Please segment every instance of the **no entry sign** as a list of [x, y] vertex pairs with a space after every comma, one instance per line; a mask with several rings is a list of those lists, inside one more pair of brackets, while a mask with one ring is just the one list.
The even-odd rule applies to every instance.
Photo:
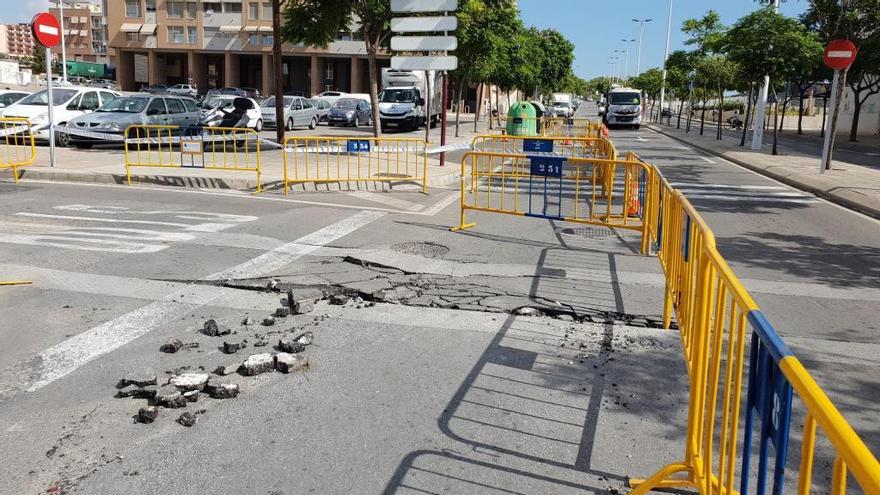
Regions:
[[45, 47], [50, 48], [58, 45], [61, 40], [61, 28], [58, 20], [52, 13], [44, 12], [34, 16], [31, 25], [32, 34], [36, 42]]
[[824, 63], [830, 68], [837, 70], [841, 70], [845, 69], [851, 65], [855, 59], [857, 52], [857, 47], [851, 41], [842, 39], [832, 41], [826, 46], [823, 57]]

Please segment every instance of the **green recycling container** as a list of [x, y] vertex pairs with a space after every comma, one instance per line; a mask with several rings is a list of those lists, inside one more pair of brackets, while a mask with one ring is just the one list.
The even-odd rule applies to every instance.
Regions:
[[508, 111], [506, 131], [508, 135], [519, 136], [532, 136], [537, 135], [537, 124], [536, 111], [533, 105], [527, 102], [515, 102]]

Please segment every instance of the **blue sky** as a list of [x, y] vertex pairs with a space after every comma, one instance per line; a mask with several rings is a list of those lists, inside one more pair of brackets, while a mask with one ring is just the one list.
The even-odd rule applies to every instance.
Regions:
[[[653, 22], [645, 23], [642, 51], [641, 70], [661, 66], [664, 54], [668, 7], [668, 0], [518, 0], [525, 25], [557, 29], [575, 44], [575, 74], [587, 79], [608, 74], [612, 66], [607, 63], [614, 49], [625, 50], [627, 45], [621, 39], [639, 39], [639, 28], [632, 18], [653, 18]], [[712, 8], [720, 14], [724, 24], [729, 25], [760, 5], [754, 0], [673, 0], [672, 31], [670, 42], [670, 52], [683, 47], [685, 38], [680, 29], [683, 21], [689, 18], [700, 17]], [[808, 5], [808, 0], [789, 0], [782, 4], [781, 11], [784, 15], [797, 16], [804, 12]], [[638, 41], [630, 43], [631, 53], [629, 58], [630, 76], [636, 72], [638, 45]]]

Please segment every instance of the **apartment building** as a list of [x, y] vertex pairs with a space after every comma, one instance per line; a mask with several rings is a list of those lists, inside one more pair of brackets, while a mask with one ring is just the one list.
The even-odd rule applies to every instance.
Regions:
[[23, 23], [17, 24], [0, 24], [0, 57], [21, 58], [32, 55], [34, 44], [29, 24]]
[[[67, 60], [71, 60], [106, 64], [112, 65], [111, 55], [108, 50], [107, 37], [107, 23], [102, 4], [87, 2], [79, 2], [69, 3], [65, 2], [62, 17], [61, 10], [56, 7], [48, 10], [60, 20], [63, 16], [64, 42]], [[61, 53], [61, 46], [52, 47], [52, 52], [57, 58]]]
[[[272, 62], [272, 21], [271, 2], [260, 0], [191, 1], [175, 0], [118, 0], [109, 3], [107, 14], [110, 49], [117, 52], [117, 81], [121, 90], [139, 90], [143, 85], [188, 83], [195, 84], [201, 92], [226, 86], [253, 87], [266, 94], [273, 91]], [[355, 32], [341, 33], [326, 49], [288, 44], [283, 45], [282, 68], [285, 91], [294, 94], [312, 95], [327, 90], [365, 93], [369, 85], [365, 46]], [[380, 67], [390, 66], [390, 54], [381, 56]]]

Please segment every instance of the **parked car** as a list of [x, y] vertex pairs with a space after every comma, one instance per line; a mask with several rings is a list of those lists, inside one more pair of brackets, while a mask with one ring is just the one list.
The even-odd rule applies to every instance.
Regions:
[[0, 90], [0, 111], [27, 96], [30, 94], [29, 92], [13, 90]]
[[118, 88], [116, 82], [111, 80], [105, 79], [98, 79], [91, 82], [89, 86], [107, 89], [117, 90]]
[[[254, 99], [245, 97], [222, 94], [218, 95], [206, 96], [201, 105], [201, 118], [200, 122], [204, 125], [212, 127], [245, 127], [260, 132], [264, 126], [259, 105]], [[232, 118], [235, 114], [239, 117], [233, 121]], [[232, 125], [220, 125], [225, 123]]]
[[348, 125], [357, 127], [364, 123], [368, 125], [372, 124], [372, 112], [370, 104], [368, 100], [357, 98], [350, 98], [346, 97], [340, 99], [332, 106], [328, 115], [328, 125], [333, 126], [339, 124], [344, 125]]
[[141, 88], [141, 92], [147, 93], [154, 94], [164, 93], [168, 91], [169, 86], [162, 84], [156, 84], [152, 85], [146, 85]]
[[[193, 98], [165, 95], [133, 94], [124, 96], [111, 100], [92, 113], [71, 119], [69, 126], [79, 128], [93, 132], [117, 135], [124, 135], [127, 128], [132, 125], [194, 126], [199, 123], [200, 116], [198, 104]], [[107, 142], [101, 139], [76, 135], [70, 135], [70, 143], [79, 148], [91, 148], [93, 144]]]
[[177, 84], [167, 89], [167, 93], [182, 96], [187, 96], [196, 97], [198, 93], [196, 86], [188, 84]]
[[[283, 96], [284, 112], [283, 116], [285, 129], [290, 130], [295, 127], [306, 126], [313, 130], [317, 127], [319, 118], [315, 106], [307, 99], [302, 97], [292, 96]], [[261, 104], [260, 109], [263, 121], [265, 127], [273, 127], [277, 126], [275, 109], [276, 101], [275, 97], [270, 97]]]
[[327, 122], [330, 109], [332, 105], [326, 100], [322, 99], [313, 98], [311, 101], [315, 107], [317, 111], [319, 122]]
[[569, 118], [573, 117], [575, 111], [572, 107], [570, 103], [562, 101], [555, 101], [552, 107], [555, 117]]
[[264, 97], [259, 90], [259, 89], [251, 87], [244, 87], [240, 88], [246, 92], [246, 96], [259, 101]]
[[312, 97], [313, 100], [318, 99], [327, 101], [331, 106], [336, 103], [339, 99], [343, 97], [348, 96], [348, 93], [336, 91], [325, 91]]
[[[97, 110], [101, 105], [120, 96], [120, 93], [114, 91], [80, 86], [61, 86], [53, 89], [53, 118], [56, 125], [65, 125], [75, 118]], [[48, 90], [41, 90], [23, 98], [4, 109], [2, 113], [2, 117], [21, 117], [30, 119], [35, 139], [42, 140], [49, 140], [48, 102]], [[59, 132], [56, 135], [56, 143], [60, 146], [67, 146], [70, 141], [70, 135]]]

